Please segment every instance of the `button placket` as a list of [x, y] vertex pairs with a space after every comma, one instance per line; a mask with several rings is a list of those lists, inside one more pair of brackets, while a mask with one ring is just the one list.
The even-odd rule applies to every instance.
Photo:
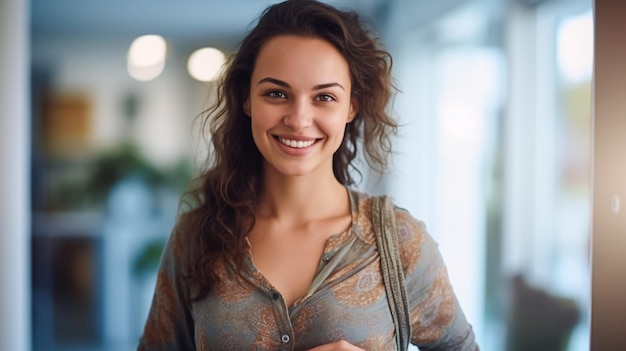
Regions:
[[281, 346], [280, 350], [290, 350], [292, 346], [293, 339], [291, 335], [292, 331], [291, 328], [291, 324], [289, 320], [288, 311], [285, 309], [286, 307], [282, 301], [281, 296], [279, 292], [275, 290], [271, 290], [267, 293], [272, 302], [273, 307], [275, 310], [275, 315], [277, 318], [278, 330], [279, 334], [280, 342], [283, 346]]

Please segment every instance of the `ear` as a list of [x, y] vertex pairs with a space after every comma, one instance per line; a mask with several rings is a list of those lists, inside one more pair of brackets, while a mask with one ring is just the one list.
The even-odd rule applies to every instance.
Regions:
[[250, 109], [250, 100], [251, 99], [247, 98], [243, 105], [243, 109], [244, 113], [250, 117], [251, 114]]
[[358, 101], [356, 98], [352, 98], [351, 101], [350, 106], [347, 123], [349, 123], [353, 121], [355, 117], [358, 112], [359, 107], [358, 105]]

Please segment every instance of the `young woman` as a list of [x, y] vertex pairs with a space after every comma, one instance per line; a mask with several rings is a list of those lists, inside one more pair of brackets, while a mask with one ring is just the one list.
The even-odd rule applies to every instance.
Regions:
[[[371, 196], [351, 190], [357, 148], [362, 146], [368, 165], [384, 170], [396, 124], [384, 111], [393, 90], [390, 80], [391, 58], [364, 27], [358, 16], [312, 0], [291, 0], [268, 7], [234, 55], [219, 86], [217, 103], [208, 115], [213, 147], [211, 166], [200, 178], [191, 209], [181, 214], [163, 254], [154, 298], [139, 350], [396, 350], [394, 325], [381, 274], [381, 267], [371, 222]], [[473, 332], [458, 304], [436, 245], [420, 223], [404, 210], [395, 209], [402, 266], [406, 279], [413, 343], [426, 350], [477, 350]]]

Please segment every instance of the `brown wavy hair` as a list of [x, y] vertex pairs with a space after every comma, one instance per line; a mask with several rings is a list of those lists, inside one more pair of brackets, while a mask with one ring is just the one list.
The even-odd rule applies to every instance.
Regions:
[[191, 209], [181, 214], [177, 228], [186, 233], [189, 259], [184, 275], [194, 287], [193, 300], [202, 299], [219, 279], [216, 263], [227, 262], [240, 268], [247, 248], [246, 237], [255, 224], [255, 209], [261, 188], [263, 158], [253, 141], [250, 120], [243, 110], [244, 103], [249, 95], [251, 77], [258, 54], [268, 40], [279, 35], [292, 35], [321, 38], [334, 45], [347, 61], [352, 82], [352, 95], [358, 102], [358, 112], [352, 122], [347, 124], [343, 141], [333, 157], [333, 171], [337, 180], [344, 185], [355, 185], [351, 170], [361, 174], [354, 164], [358, 151], [357, 147], [361, 141], [365, 158], [369, 166], [383, 173], [387, 166], [387, 158], [391, 150], [391, 135], [397, 132], [397, 124], [385, 111], [395, 89], [391, 80], [392, 59], [389, 53], [381, 48], [378, 40], [365, 22], [353, 11], [343, 11], [314, 0], [289, 0], [268, 7], [261, 15], [256, 25], [241, 42], [236, 53], [230, 57], [227, 67], [218, 85], [216, 102], [205, 114], [203, 129], [209, 128], [212, 146], [208, 168], [196, 181], [197, 187], [186, 194], [194, 201]]

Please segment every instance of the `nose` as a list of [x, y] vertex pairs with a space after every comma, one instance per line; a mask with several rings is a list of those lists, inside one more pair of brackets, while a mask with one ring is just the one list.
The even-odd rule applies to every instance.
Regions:
[[301, 130], [311, 126], [313, 119], [313, 109], [309, 102], [303, 99], [299, 99], [292, 102], [287, 110], [283, 119], [283, 123], [294, 130]]

